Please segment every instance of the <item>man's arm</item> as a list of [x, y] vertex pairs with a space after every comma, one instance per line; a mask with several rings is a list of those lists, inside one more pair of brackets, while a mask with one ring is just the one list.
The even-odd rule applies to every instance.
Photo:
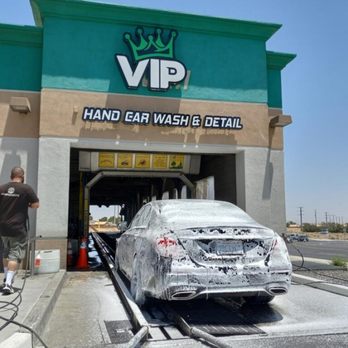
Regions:
[[29, 207], [35, 209], [39, 208], [40, 204], [39, 206], [39, 202], [36, 202], [29, 204]]
[[29, 207], [35, 209], [39, 208], [39, 199], [33, 190], [29, 185], [26, 185], [27, 189], [28, 199], [29, 203]]

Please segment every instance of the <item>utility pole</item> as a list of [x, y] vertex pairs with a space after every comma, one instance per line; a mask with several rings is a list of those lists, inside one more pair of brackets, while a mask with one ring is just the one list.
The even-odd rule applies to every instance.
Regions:
[[325, 216], [326, 226], [328, 222], [328, 212], [325, 212]]
[[300, 213], [300, 228], [302, 232], [303, 218], [303, 207], [299, 207]]
[[317, 211], [315, 208], [315, 226], [317, 226]]

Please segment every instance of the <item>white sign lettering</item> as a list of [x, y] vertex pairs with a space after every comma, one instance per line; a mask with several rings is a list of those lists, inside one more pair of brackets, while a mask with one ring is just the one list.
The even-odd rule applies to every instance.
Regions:
[[243, 125], [239, 116], [217, 116], [207, 115], [203, 118], [198, 114], [185, 114], [161, 112], [150, 112], [138, 110], [127, 110], [122, 114], [120, 109], [105, 108], [85, 107], [82, 116], [83, 121], [100, 122], [107, 122], [118, 123], [122, 121], [124, 124], [135, 125], [149, 125], [167, 127], [188, 127], [197, 128], [199, 127], [215, 129], [239, 130], [243, 129]]
[[120, 54], [116, 54], [116, 60], [119, 65], [122, 74], [126, 83], [127, 87], [135, 89], [139, 87], [141, 81], [150, 81], [147, 85], [148, 89], [155, 91], [164, 91], [169, 90], [170, 86], [175, 85], [184, 80], [187, 74], [184, 64], [175, 59], [174, 43], [178, 35], [177, 31], [171, 30], [168, 34], [166, 40], [163, 36], [163, 30], [159, 28], [155, 29], [155, 33], [146, 35], [144, 29], [140, 27], [136, 29], [135, 38], [129, 33], [124, 33], [124, 39], [130, 49], [133, 59], [131, 64], [127, 56]]
[[145, 72], [149, 60], [147, 59], [139, 62], [135, 68], [135, 70], [133, 71], [127, 57], [122, 55], [116, 55], [116, 57], [122, 71], [124, 77], [128, 86], [128, 88], [138, 88], [141, 80]]
[[133, 70], [127, 57], [123, 55], [115, 55], [119, 64], [124, 78], [128, 87], [135, 89], [139, 87], [141, 81], [144, 76], [147, 69], [149, 68], [150, 70], [149, 88], [152, 90], [168, 90], [170, 84], [174, 84], [183, 81], [186, 75], [186, 70], [183, 64], [174, 60], [152, 59], [147, 59], [139, 61]]
[[82, 115], [82, 119], [86, 121], [90, 121], [111, 122], [119, 122], [121, 117], [121, 111], [117, 109], [97, 108], [89, 107], [85, 107]]

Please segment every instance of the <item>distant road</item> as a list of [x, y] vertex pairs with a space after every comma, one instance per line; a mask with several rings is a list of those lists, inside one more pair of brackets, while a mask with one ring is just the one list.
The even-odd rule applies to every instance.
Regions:
[[330, 260], [334, 257], [340, 257], [344, 258], [348, 260], [348, 241], [310, 241], [308, 242], [296, 242], [287, 244], [290, 255], [299, 256], [299, 254], [293, 246], [297, 247], [305, 257], [315, 258], [322, 259]]

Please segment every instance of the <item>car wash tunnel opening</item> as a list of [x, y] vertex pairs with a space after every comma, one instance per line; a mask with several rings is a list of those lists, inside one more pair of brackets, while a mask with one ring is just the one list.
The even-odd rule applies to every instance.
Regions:
[[[117, 206], [122, 207], [122, 217], [123, 225], [129, 224], [139, 209], [145, 204], [153, 200], [190, 198], [223, 200], [236, 204], [236, 163], [234, 154], [192, 154], [132, 152], [71, 149], [70, 160], [69, 220], [67, 263], [70, 269], [76, 265], [80, 239], [88, 236], [90, 231], [98, 232], [98, 227], [91, 229], [90, 222], [91, 215], [90, 206]], [[110, 230], [115, 230], [115, 226]]]

